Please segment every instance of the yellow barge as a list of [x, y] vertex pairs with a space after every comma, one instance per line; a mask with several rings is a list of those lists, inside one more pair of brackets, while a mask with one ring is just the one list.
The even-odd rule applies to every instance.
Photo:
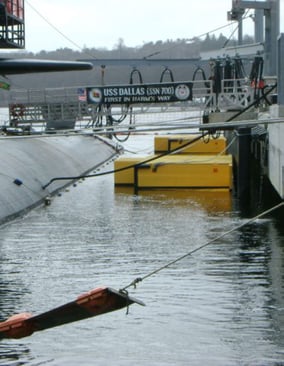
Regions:
[[[156, 136], [154, 144], [156, 154], [151, 156], [120, 157], [114, 162], [115, 176], [115, 186], [134, 186], [134, 190], [161, 188], [159, 189], [178, 188], [203, 189], [220, 189], [231, 190], [233, 182], [232, 155], [226, 155], [226, 140], [223, 136], [217, 139], [210, 138], [205, 140], [195, 135], [167, 135], [163, 136]], [[172, 150], [184, 147], [181, 153], [171, 153]]]
[[167, 152], [170, 152], [174, 150], [179, 149], [178, 153], [185, 154], [211, 154], [225, 154], [226, 150], [226, 138], [222, 136], [216, 138], [208, 137], [197, 139], [201, 135], [185, 134], [178, 135], [165, 135], [155, 136], [154, 145], [154, 150], [156, 154]]
[[156, 159], [150, 162], [145, 162], [152, 157], [121, 157], [115, 161], [115, 185], [134, 185], [137, 189], [150, 188], [221, 188], [232, 189], [232, 155], [226, 155], [216, 156], [208, 155], [168, 155]]

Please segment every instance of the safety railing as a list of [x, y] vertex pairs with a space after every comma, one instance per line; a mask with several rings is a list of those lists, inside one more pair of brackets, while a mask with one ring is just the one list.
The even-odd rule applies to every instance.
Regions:
[[110, 107], [112, 116], [130, 113], [131, 115], [163, 113], [175, 113], [176, 111], [209, 110], [236, 109], [245, 108], [252, 99], [253, 91], [247, 84], [247, 80], [243, 79], [241, 80], [223, 80], [221, 86], [220, 92], [216, 93], [213, 89], [213, 85], [212, 81], [197, 80], [192, 82], [192, 97], [190, 100], [166, 103], [152, 103], [125, 105], [108, 105], [106, 106], [92, 103], [88, 103], [86, 95], [86, 87], [80, 87], [57, 88], [35, 89], [15, 89], [10, 92], [9, 107], [9, 112], [10, 120], [17, 120], [22, 123], [29, 123], [49, 121], [53, 121], [72, 120], [76, 121], [83, 120], [91, 121], [100, 118], [107, 118], [110, 112]]

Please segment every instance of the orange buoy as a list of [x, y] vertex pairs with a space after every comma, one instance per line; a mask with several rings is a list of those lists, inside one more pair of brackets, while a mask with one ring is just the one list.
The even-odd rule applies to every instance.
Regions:
[[32, 317], [32, 313], [20, 313], [22, 314], [17, 314], [12, 316], [5, 321], [1, 323], [0, 324], [0, 333], [4, 333], [6, 337], [11, 338], [20, 338], [25, 337], [31, 335], [34, 331], [30, 323], [27, 323], [26, 320]]

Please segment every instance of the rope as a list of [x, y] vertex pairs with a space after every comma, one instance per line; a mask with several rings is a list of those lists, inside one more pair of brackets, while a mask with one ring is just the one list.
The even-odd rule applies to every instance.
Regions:
[[42, 190], [46, 189], [49, 185], [55, 181], [60, 180], [78, 180], [84, 178], [88, 178], [101, 176], [111, 174], [122, 171], [134, 168], [158, 159], [164, 156], [165, 156], [176, 153], [177, 151], [181, 150], [190, 145], [194, 143], [200, 139], [204, 137], [204, 135], [199, 135], [199, 136], [192, 140], [170, 151], [167, 151], [159, 155], [146, 159], [141, 162], [117, 169], [115, 169], [99, 173], [98, 173], [87, 175], [72, 176], [66, 177], [57, 177], [53, 178], [46, 184], [42, 186]]
[[170, 78], [170, 81], [173, 82], [174, 82], [174, 78], [172, 70], [167, 67], [163, 70], [163, 71], [160, 77], [160, 83], [164, 82], [164, 78], [166, 74], [168, 74]]
[[[231, 22], [219, 27], [213, 29], [209, 31], [195, 36], [189, 39], [185, 39], [186, 42], [191, 42], [207, 36], [210, 34], [216, 33], [216, 32], [225, 28], [231, 27], [236, 22], [232, 21]], [[180, 44], [176, 45], [175, 45], [167, 47], [158, 51], [156, 51], [143, 57], [143, 59], [148, 59], [154, 56], [156, 56], [162, 53], [170, 50], [179, 46]], [[250, 18], [250, 16], [247, 16], [242, 18], [244, 20], [248, 18]]]
[[58, 33], [63, 37], [69, 42], [79, 49], [79, 50], [87, 55], [88, 55], [93, 59], [97, 59], [95, 56], [87, 51], [86, 51], [85, 47], [82, 47], [76, 43], [70, 38], [67, 36], [58, 28], [53, 24], [43, 15], [27, 0], [26, 1], [26, 2], [35, 13], [40, 17], [51, 27]]
[[277, 87], [277, 83], [275, 83], [275, 84], [271, 86], [269, 90], [265, 92], [250, 104], [239, 112], [238, 112], [226, 121], [226, 122], [230, 122], [240, 115], [247, 111], [248, 110], [255, 105], [257, 105], [260, 101], [260, 100], [264, 99]]
[[185, 254], [175, 259], [147, 274], [142, 277], [139, 277], [135, 279], [128, 285], [122, 288], [120, 291], [124, 292], [125, 291], [130, 287], [134, 286], [136, 289], [136, 285], [146, 279], [153, 276], [163, 270], [167, 268], [189, 256], [201, 250], [231, 233], [240, 229], [247, 225], [252, 223], [258, 219], [276, 210], [284, 205], [284, 204], [283, 200], [282, 202], [265, 211], [254, 217], [250, 219], [244, 223], [218, 236], [196, 248]]

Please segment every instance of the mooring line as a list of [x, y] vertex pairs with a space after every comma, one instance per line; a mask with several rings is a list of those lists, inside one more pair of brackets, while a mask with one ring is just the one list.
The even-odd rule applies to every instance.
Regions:
[[174, 154], [180, 150], [184, 149], [188, 146], [193, 144], [208, 134], [207, 132], [200, 135], [197, 135], [194, 139], [187, 142], [182, 145], [177, 147], [172, 150], [164, 152], [158, 155], [152, 156], [138, 163], [133, 164], [120, 168], [102, 172], [100, 173], [90, 174], [75, 176], [67, 176], [55, 177], [51, 179], [48, 183], [42, 186], [42, 189], [45, 190], [49, 185], [55, 181], [60, 180], [76, 180], [85, 178], [89, 178], [112, 174], [130, 169], [132, 169], [148, 163], [156, 160], [160, 158], [165, 156]]
[[265, 211], [254, 217], [250, 219], [244, 223], [216, 237], [200, 246], [181, 256], [156, 269], [156, 270], [150, 272], [142, 277], [139, 277], [135, 279], [128, 285], [122, 288], [120, 291], [125, 292], [129, 288], [133, 286], [136, 288], [136, 285], [146, 279], [171, 266], [176, 263], [193, 254], [199, 251], [233, 232], [238, 230], [264, 216], [276, 210], [284, 205], [284, 201], [282, 201], [282, 202]]

